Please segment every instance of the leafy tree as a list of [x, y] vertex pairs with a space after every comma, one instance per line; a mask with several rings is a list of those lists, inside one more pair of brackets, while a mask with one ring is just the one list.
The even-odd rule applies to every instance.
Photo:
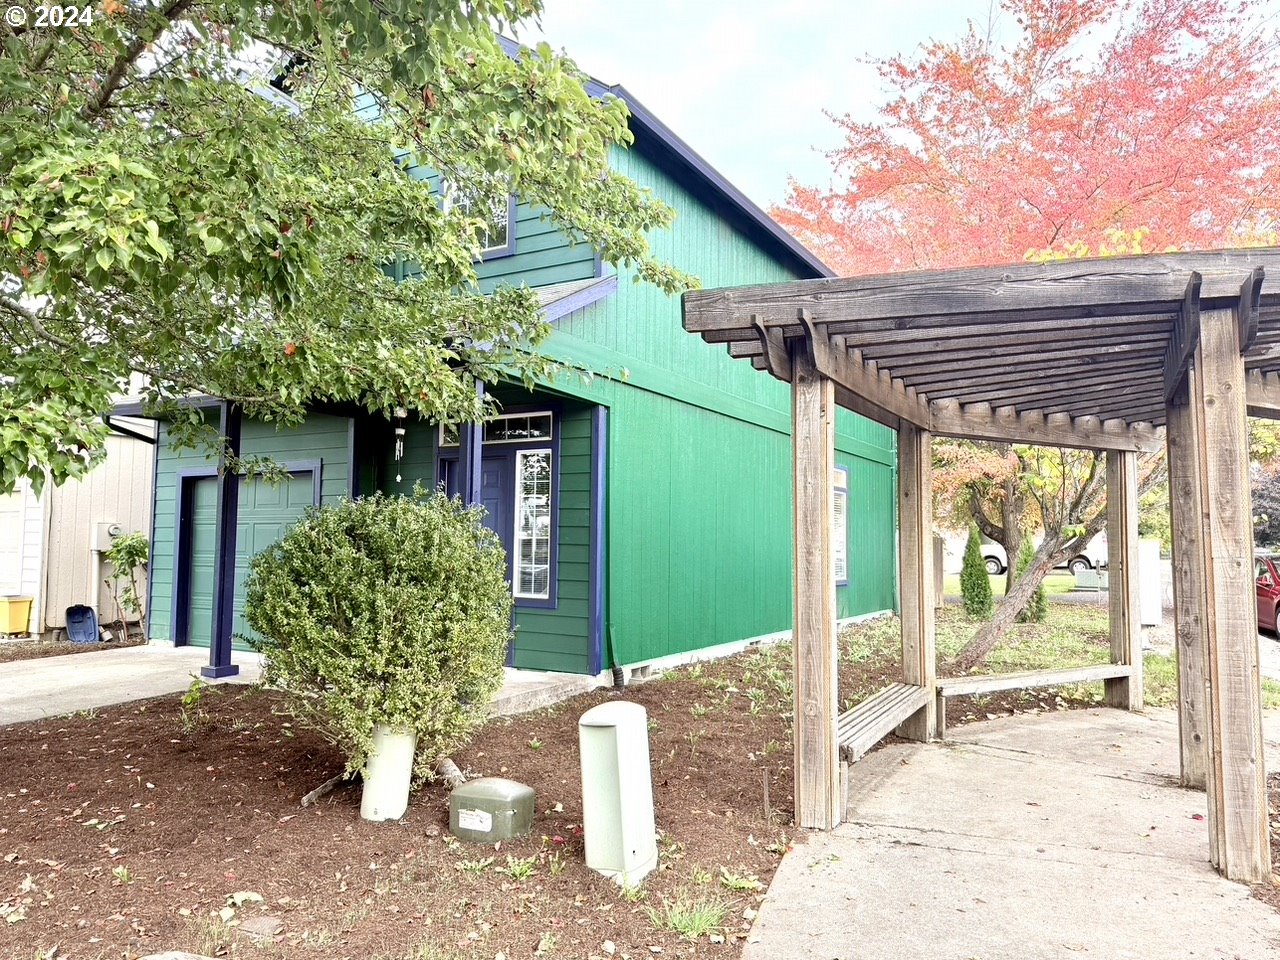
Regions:
[[993, 599], [991, 586], [981, 551], [981, 536], [976, 525], [971, 524], [964, 552], [960, 583], [966, 615], [974, 619], [987, 619], [993, 614]]
[[[516, 192], [615, 264], [672, 292], [693, 281], [651, 257], [645, 232], [671, 223], [671, 209], [609, 168], [609, 151], [630, 141], [625, 105], [615, 98], [592, 99], [575, 65], [544, 46], [509, 56], [497, 32], [540, 11], [540, 0], [279, 0], [106, 0], [87, 26], [48, 31], [0, 25], [0, 407], [0, 492], [25, 475], [37, 486], [80, 474], [102, 454], [102, 416], [123, 389], [139, 391], [155, 411], [174, 416], [180, 440], [198, 440], [203, 423], [179, 404], [191, 392], [226, 398], [264, 421], [297, 422], [311, 402], [351, 402], [382, 413], [403, 405], [426, 419], [467, 420], [486, 413], [472, 385], [502, 375], [532, 378], [547, 372], [535, 349], [546, 333], [533, 293], [521, 288], [480, 296], [473, 281], [486, 224], [478, 214]], [[473, 202], [444, 206], [416, 170], [440, 172]], [[410, 263], [415, 279], [397, 284], [386, 266]]]
[[[773, 215], [842, 272], [859, 273], [1154, 251], [1173, 247], [1200, 248], [1275, 242], [1280, 200], [1277, 143], [1269, 131], [1280, 119], [1280, 45], [1273, 20], [1237, 0], [1139, 0], [1121, 5], [1104, 0], [1004, 0], [999, 7], [1019, 31], [1012, 45], [997, 46], [991, 29], [972, 25], [960, 40], [931, 42], [916, 53], [877, 61], [887, 97], [875, 122], [836, 118], [846, 140], [832, 155], [837, 182], [826, 190], [792, 182], [788, 199]], [[979, 663], [1029, 600], [1046, 572], [1085, 544], [1105, 523], [1101, 457], [1015, 446], [940, 461], [938, 479], [960, 493], [985, 534], [1018, 552], [1025, 529], [1039, 521], [1046, 533], [1025, 575], [1011, 584], [998, 610], [956, 661], [963, 670]], [[1158, 465], [1144, 460], [1140, 493], [1161, 482]], [[1008, 449], [1020, 462], [1013, 474], [1001, 463]], [[988, 476], [973, 476], [973, 466], [984, 461], [995, 466]], [[1275, 448], [1275, 436], [1256, 435], [1255, 446]]]
[[1118, 246], [1140, 229], [1149, 248], [1227, 246], [1274, 233], [1279, 201], [1274, 130], [1280, 122], [1280, 49], [1273, 20], [1263, 20], [1252, 4], [1230, 0], [1144, 0], [1120, 5], [1110, 0], [1002, 0], [1001, 9], [1019, 28], [1012, 46], [998, 47], [990, 30], [973, 24], [959, 41], [929, 43], [916, 54], [875, 61], [888, 97], [874, 123], [836, 118], [846, 142], [831, 154], [839, 182], [828, 190], [792, 183], [787, 200], [773, 215], [839, 270], [852, 273], [1018, 261], [1031, 249], [1070, 253]]
[[[1019, 615], [1018, 620], [1025, 623], [1032, 622], [1036, 623], [1043, 622], [1047, 614], [1047, 599], [1042, 581], [1035, 589], [1025, 608]], [[1017, 574], [1020, 578], [1031, 565], [1035, 556], [1035, 548], [1030, 539], [1024, 539], [1016, 559]]]

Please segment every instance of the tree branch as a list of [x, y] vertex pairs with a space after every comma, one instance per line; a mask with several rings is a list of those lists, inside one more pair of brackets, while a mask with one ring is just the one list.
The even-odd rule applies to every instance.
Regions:
[[175, 22], [182, 17], [196, 0], [174, 0], [168, 6], [158, 11], [143, 24], [133, 41], [117, 59], [108, 72], [97, 92], [85, 103], [80, 112], [81, 119], [88, 120], [95, 118], [103, 111], [131, 68], [146, 49], [156, 40]]

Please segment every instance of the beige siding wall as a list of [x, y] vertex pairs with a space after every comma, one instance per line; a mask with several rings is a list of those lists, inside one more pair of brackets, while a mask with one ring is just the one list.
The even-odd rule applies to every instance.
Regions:
[[42, 542], [44, 534], [44, 517], [41, 500], [32, 491], [29, 484], [23, 483], [14, 493], [0, 498], [0, 596], [23, 596], [33, 599], [29, 628], [39, 621], [43, 580], [41, 574]]
[[[110, 591], [100, 582], [110, 571], [99, 566], [94, 548], [96, 526], [100, 523], [117, 523], [125, 533], [139, 532], [149, 537], [154, 446], [131, 438], [113, 435], [107, 441], [107, 459], [82, 480], [69, 482], [49, 492], [47, 548], [45, 552], [45, 576], [44, 631], [64, 628], [66, 607], [81, 603], [96, 607], [101, 621], [115, 620], [116, 614]], [[129, 422], [129, 427], [151, 433], [154, 426], [145, 422]]]

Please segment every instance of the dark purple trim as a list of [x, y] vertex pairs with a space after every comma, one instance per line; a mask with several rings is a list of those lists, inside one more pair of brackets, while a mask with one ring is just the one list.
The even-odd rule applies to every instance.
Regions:
[[589, 674], [598, 675], [604, 667], [605, 638], [604, 634], [606, 590], [607, 468], [608, 408], [598, 405], [592, 412], [591, 457], [591, 523], [589, 547], [590, 564], [589, 581], [589, 609], [590, 631]]
[[604, 278], [572, 294], [548, 304], [543, 311], [544, 317], [548, 323], [554, 323], [573, 313], [602, 300], [616, 293], [618, 288], [618, 279], [616, 274]]
[[[458, 480], [459, 492], [463, 502], [470, 506], [480, 504], [482, 483], [481, 474], [483, 451], [483, 424], [479, 423], [459, 424], [458, 430], [459, 434], [458, 454], [460, 474]], [[483, 382], [477, 382], [475, 389], [478, 397], [483, 400], [485, 388]], [[437, 431], [437, 452], [439, 449], [439, 431]], [[439, 470], [437, 465], [436, 472], [438, 478]]]
[[220, 406], [220, 421], [219, 432], [226, 449], [220, 460], [217, 502], [217, 538], [214, 557], [215, 577], [214, 611], [209, 664], [200, 670], [204, 678], [217, 679], [235, 675], [240, 671], [231, 661], [234, 620], [234, 588], [240, 476], [238, 471], [229, 468], [228, 458], [239, 458], [241, 449], [242, 415], [238, 405], [223, 400]]
[[[515, 560], [514, 551], [516, 547], [515, 532], [513, 528], [511, 568], [513, 598], [516, 610], [527, 609], [544, 611], [556, 609], [558, 604], [558, 544], [560, 533], [559, 511], [560, 503], [559, 491], [561, 463], [560, 437], [562, 420], [560, 412], [557, 408], [553, 413], [553, 434], [550, 441], [534, 441], [518, 444], [503, 444], [513, 449], [513, 472], [518, 459], [516, 455], [521, 451], [550, 449], [552, 458], [551, 499], [551, 530], [549, 546], [549, 584], [548, 597], [544, 599], [514, 597], [515, 573]], [[518, 492], [519, 474], [514, 472], [513, 503]], [[516, 520], [515, 512], [513, 508], [513, 527]]]

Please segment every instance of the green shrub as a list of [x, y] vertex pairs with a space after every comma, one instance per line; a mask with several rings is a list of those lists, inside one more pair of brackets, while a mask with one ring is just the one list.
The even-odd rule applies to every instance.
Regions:
[[[1047, 615], [1048, 607], [1043, 579], [1033, 594], [1026, 607], [1018, 617], [1019, 622], [1032, 622], [1039, 623], [1044, 621]], [[1030, 539], [1026, 538], [1022, 542], [1018, 555], [1015, 569], [1016, 573], [1016, 579], [1020, 579], [1033, 562], [1036, 550]]]
[[481, 525], [481, 513], [439, 493], [426, 496], [417, 488], [412, 498], [377, 495], [310, 510], [281, 540], [253, 559], [246, 587], [246, 619], [257, 635], [244, 638], [266, 656], [264, 682], [283, 691], [296, 718], [327, 736], [346, 753], [348, 774], [364, 768], [375, 723], [412, 731], [417, 735], [417, 773], [427, 777], [433, 764], [465, 741], [484, 717], [503, 680], [503, 665], [511, 634], [512, 603], [504, 551], [496, 535]]
[[961, 574], [961, 589], [965, 611], [968, 616], [975, 619], [986, 619], [991, 616], [994, 608], [990, 582], [981, 552], [981, 538], [976, 524], [971, 524], [965, 549]]

